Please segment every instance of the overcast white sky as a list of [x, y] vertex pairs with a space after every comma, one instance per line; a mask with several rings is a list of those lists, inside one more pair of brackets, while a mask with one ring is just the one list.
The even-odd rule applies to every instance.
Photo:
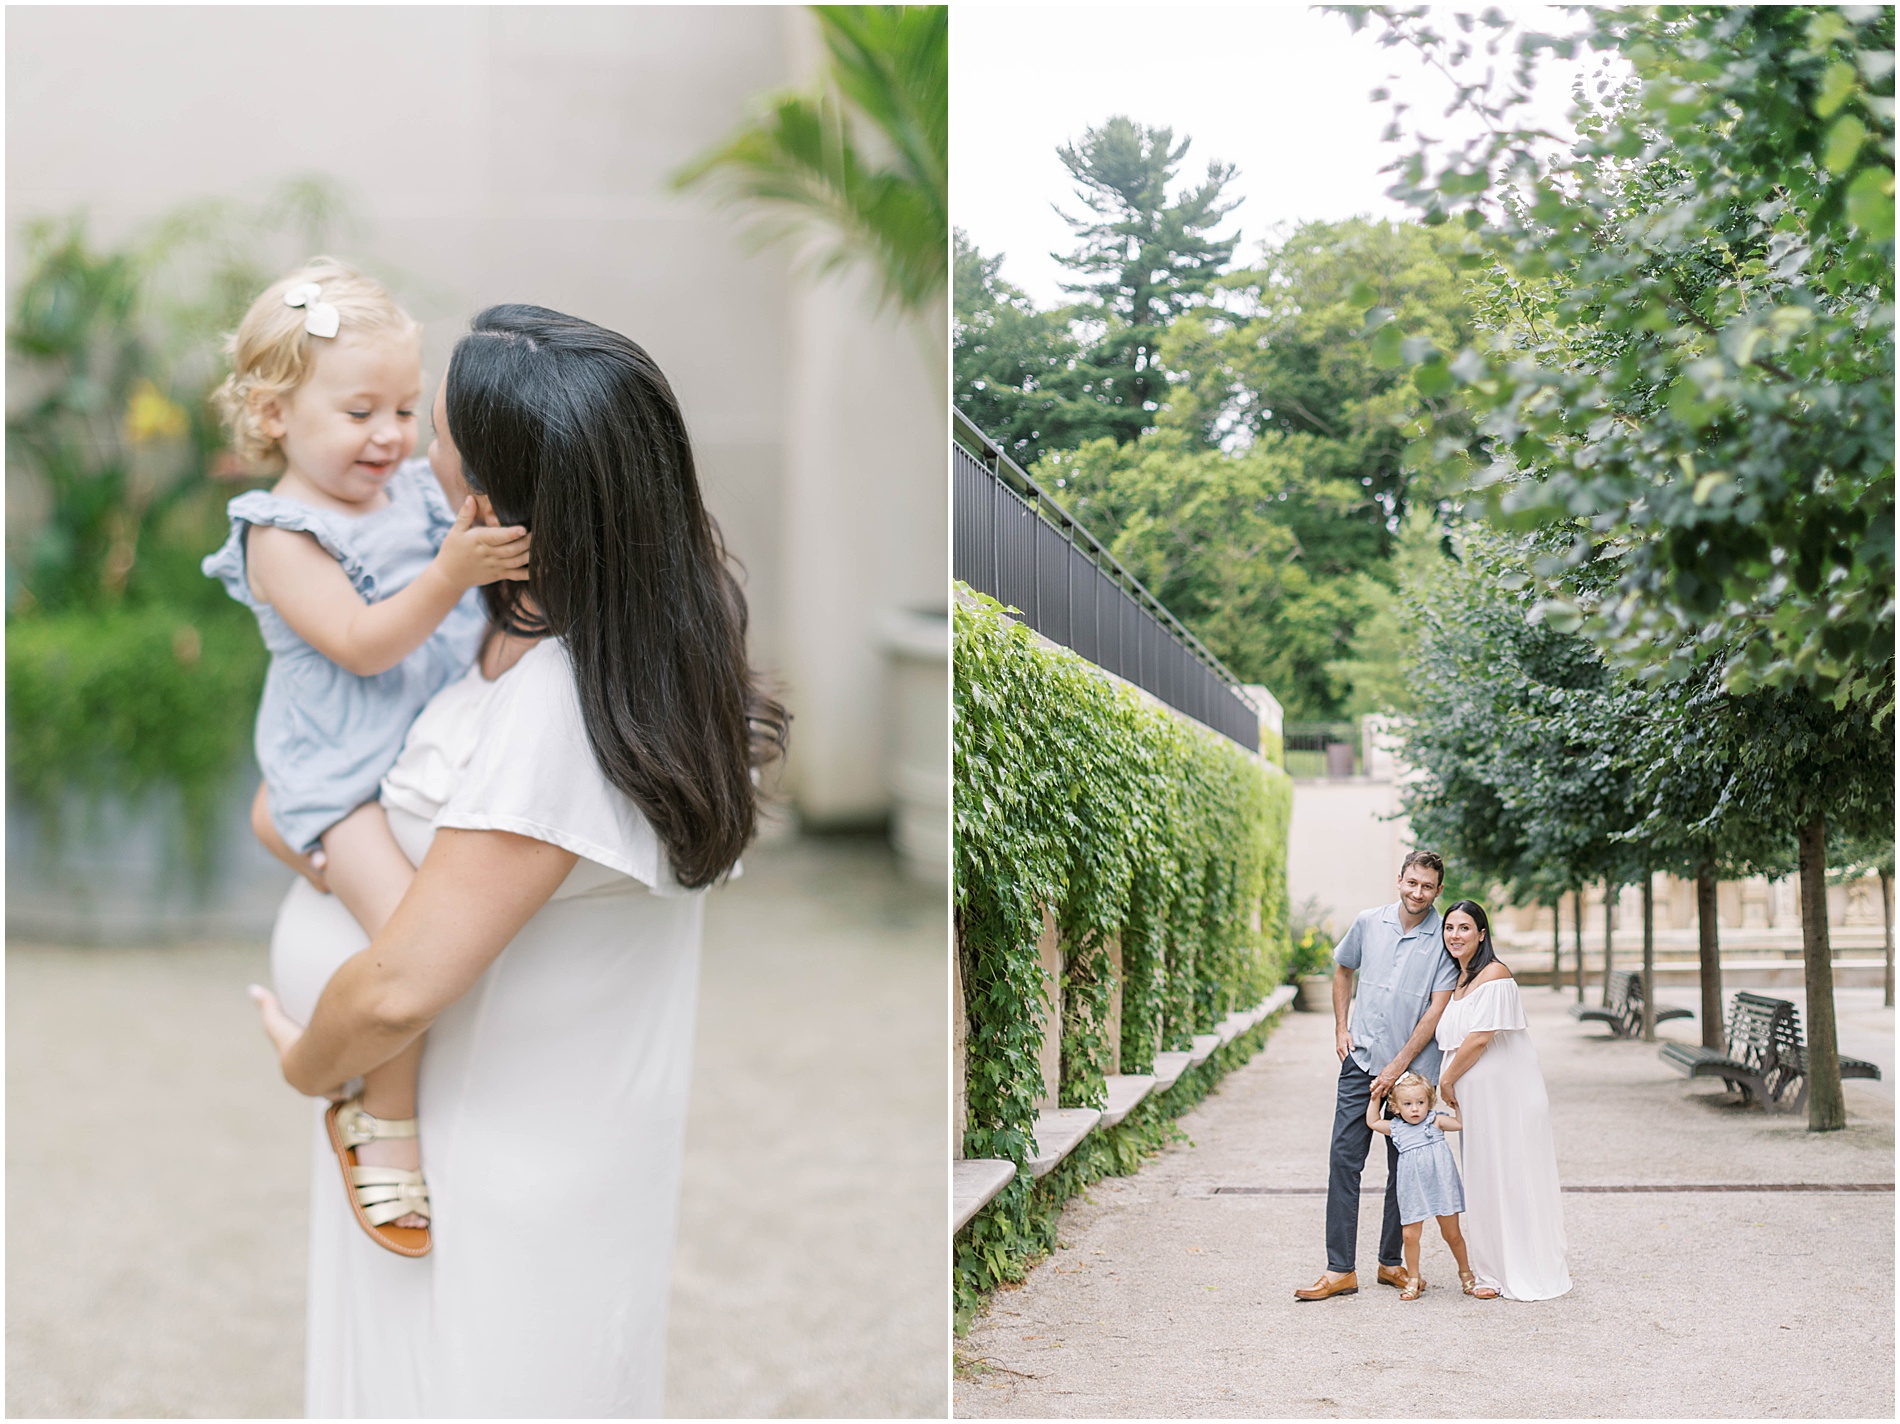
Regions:
[[[1388, 105], [1366, 97], [1383, 83], [1416, 102], [1411, 115], [1442, 136], [1446, 86], [1402, 50], [1381, 48], [1375, 20], [1354, 36], [1344, 18], [1300, 5], [1175, 3], [1142, 5], [978, 3], [955, 7], [952, 25], [951, 153], [953, 221], [987, 254], [1005, 253], [1002, 275], [1046, 306], [1068, 300], [1057, 285], [1066, 274], [1047, 254], [1073, 250], [1072, 236], [1050, 205], [1082, 213], [1055, 149], [1116, 113], [1193, 138], [1177, 178], [1199, 183], [1211, 158], [1239, 166], [1228, 193], [1245, 199], [1219, 233], [1243, 232], [1237, 259], [1249, 258], [1277, 224], [1360, 215], [1401, 216], [1404, 210], [1382, 195], [1391, 178], [1379, 171], [1400, 149], [1379, 139], [1390, 117]], [[1546, 123], [1558, 123], [1568, 107], [1568, 78], [1553, 71], [1536, 107]], [[1572, 27], [1546, 7], [1499, 7], [1552, 29]]]

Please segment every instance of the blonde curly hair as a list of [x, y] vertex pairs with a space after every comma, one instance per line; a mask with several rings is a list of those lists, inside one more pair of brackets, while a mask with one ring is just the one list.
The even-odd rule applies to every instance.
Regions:
[[264, 408], [299, 388], [311, 375], [320, 342], [333, 339], [313, 336], [305, 330], [306, 309], [285, 305], [284, 296], [295, 286], [313, 282], [321, 288], [320, 300], [336, 308], [340, 318], [338, 337], [374, 334], [419, 338], [420, 327], [382, 284], [330, 256], [314, 257], [270, 286], [253, 303], [225, 344], [232, 372], [213, 393], [213, 403], [229, 429], [233, 451], [243, 461], [266, 469], [283, 465], [281, 443], [262, 430]]

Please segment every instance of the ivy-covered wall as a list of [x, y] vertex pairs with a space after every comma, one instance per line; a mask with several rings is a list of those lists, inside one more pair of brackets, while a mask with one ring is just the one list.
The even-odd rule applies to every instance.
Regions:
[[[1280, 981], [1286, 952], [1286, 847], [1292, 785], [1280, 768], [1156, 704], [1073, 654], [1044, 644], [993, 601], [959, 584], [954, 627], [954, 847], [956, 933], [967, 1020], [965, 1156], [1026, 1160], [1042, 1082], [1038, 1058], [1047, 1003], [1037, 946], [1046, 906], [1062, 940], [1060, 1105], [1103, 1107], [1106, 1074], [1151, 1072], [1156, 1051], [1184, 1049], [1232, 1010], [1257, 1003]], [[1019, 1175], [959, 1236], [959, 1316], [979, 1291], [1020, 1274], [1025, 1257], [1044, 1248], [1061, 1197]], [[1119, 938], [1122, 968], [1120, 1042], [1105, 1042], [1113, 981], [1106, 944]]]

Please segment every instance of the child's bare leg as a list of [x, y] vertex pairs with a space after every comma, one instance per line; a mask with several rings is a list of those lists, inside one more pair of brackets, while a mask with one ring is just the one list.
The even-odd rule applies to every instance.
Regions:
[[[326, 832], [322, 841], [329, 863], [326, 876], [331, 889], [371, 937], [382, 930], [413, 879], [414, 869], [389, 830], [386, 817], [378, 803], [367, 803]], [[363, 1109], [374, 1117], [395, 1119], [414, 1117], [416, 1109], [416, 1082], [423, 1042], [420, 1036], [396, 1057], [364, 1074]], [[421, 1165], [417, 1138], [376, 1139], [357, 1148], [357, 1160], [363, 1164], [416, 1170]], [[395, 1220], [391, 1225], [422, 1227], [428, 1222], [411, 1213]]]
[[1442, 1236], [1454, 1257], [1461, 1277], [1471, 1274], [1467, 1251], [1458, 1216], [1457, 1214], [1437, 1216]]
[[1415, 1281], [1420, 1277], [1420, 1255], [1423, 1221], [1402, 1225], [1405, 1265], [1409, 1277]]

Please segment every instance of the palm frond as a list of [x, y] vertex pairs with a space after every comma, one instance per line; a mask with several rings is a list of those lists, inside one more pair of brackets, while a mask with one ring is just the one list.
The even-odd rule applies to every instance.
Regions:
[[[877, 273], [881, 298], [914, 313], [943, 302], [946, 290], [948, 255], [947, 180], [947, 24], [941, 7], [821, 7], [816, 11], [831, 59], [825, 79], [816, 93], [782, 93], [767, 98], [757, 118], [722, 145], [692, 161], [672, 177], [676, 190], [703, 185], [719, 202], [752, 210], [747, 224], [757, 242], [798, 242], [807, 265], [821, 273], [864, 261]], [[854, 139], [854, 120], [873, 126], [891, 154], [890, 162], [874, 161]]]

